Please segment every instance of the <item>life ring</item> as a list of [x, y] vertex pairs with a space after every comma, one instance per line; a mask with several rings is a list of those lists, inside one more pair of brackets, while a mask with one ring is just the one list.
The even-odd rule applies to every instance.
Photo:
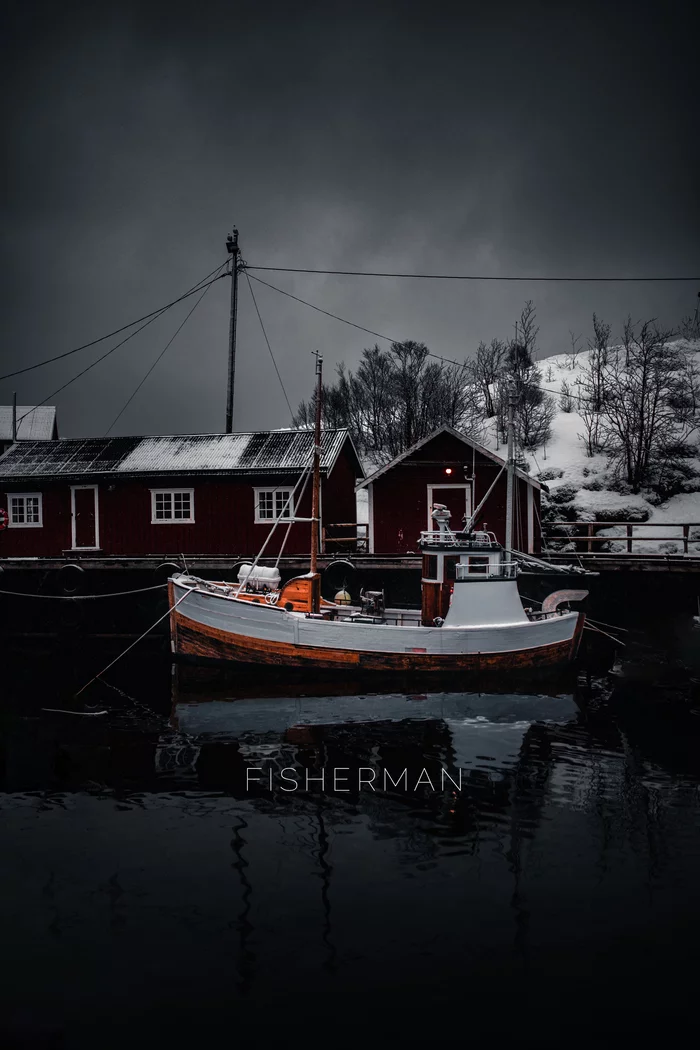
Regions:
[[0, 531], [1, 531], [7, 528], [9, 524], [9, 516], [7, 510], [4, 508], [0, 508]]

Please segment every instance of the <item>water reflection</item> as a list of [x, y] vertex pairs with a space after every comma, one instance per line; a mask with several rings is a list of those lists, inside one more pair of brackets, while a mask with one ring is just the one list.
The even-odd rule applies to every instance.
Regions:
[[[596, 705], [571, 692], [425, 692], [403, 687], [377, 695], [309, 683], [295, 695], [275, 695], [238, 678], [226, 683], [178, 667], [162, 704], [133, 667], [108, 701], [109, 714], [100, 719], [50, 715], [37, 706], [0, 726], [0, 806], [5, 848], [0, 883], [4, 930], [14, 960], [1, 994], [15, 1006], [47, 1005], [78, 1046], [121, 1044], [132, 1026], [150, 1022], [160, 1045], [185, 1032], [199, 1046], [208, 1024], [295, 1017], [313, 987], [314, 1007], [350, 1023], [358, 1002], [433, 1025], [434, 1010], [451, 1008], [468, 987], [476, 1005], [495, 990], [512, 1006], [548, 991], [547, 1018], [600, 1017], [603, 1003], [621, 1010], [620, 972], [635, 986], [635, 1017], [659, 1006], [658, 959], [679, 988], [682, 954], [694, 944], [700, 853], [695, 827], [700, 813], [697, 727], [627, 715], [607, 694]], [[302, 785], [283, 791], [285, 769]]]

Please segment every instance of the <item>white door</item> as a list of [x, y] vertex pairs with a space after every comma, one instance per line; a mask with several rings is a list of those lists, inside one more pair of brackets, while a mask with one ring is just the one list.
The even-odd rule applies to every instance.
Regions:
[[99, 519], [98, 486], [93, 485], [71, 486], [71, 522], [72, 548], [76, 550], [94, 550], [99, 549]]
[[452, 531], [461, 531], [464, 527], [464, 519], [469, 517], [471, 513], [471, 485], [466, 483], [458, 484], [427, 485], [427, 514], [428, 520], [427, 525], [428, 531], [437, 528], [431, 516], [433, 505], [437, 503], [447, 506], [451, 513], [449, 526]]

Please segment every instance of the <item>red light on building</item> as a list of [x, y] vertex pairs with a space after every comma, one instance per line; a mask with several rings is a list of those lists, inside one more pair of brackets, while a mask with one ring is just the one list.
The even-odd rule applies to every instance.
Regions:
[[445, 469], [445, 474], [450, 475], [452, 474], [452, 468], [448, 468], [450, 467], [446, 468]]

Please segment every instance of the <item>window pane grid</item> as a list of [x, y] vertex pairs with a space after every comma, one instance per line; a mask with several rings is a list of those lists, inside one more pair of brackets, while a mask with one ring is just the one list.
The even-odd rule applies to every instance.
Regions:
[[12, 497], [12, 509], [11, 511], [13, 524], [22, 524], [25, 522], [24, 501], [23, 497]]
[[274, 516], [273, 491], [267, 491], [259, 493], [259, 517], [265, 519], [272, 519]]
[[23, 495], [10, 495], [8, 499], [9, 519], [9, 524], [13, 526], [41, 526], [41, 495]]
[[292, 489], [271, 489], [256, 490], [255, 517], [257, 521], [273, 521], [279, 519], [287, 519], [293, 517], [293, 506], [290, 500]]
[[287, 505], [290, 495], [290, 490], [279, 490], [275, 493], [276, 503], [276, 517], [282, 517], [286, 518], [290, 517], [290, 506]]
[[154, 521], [193, 521], [193, 500], [191, 491], [164, 491], [153, 493]]

